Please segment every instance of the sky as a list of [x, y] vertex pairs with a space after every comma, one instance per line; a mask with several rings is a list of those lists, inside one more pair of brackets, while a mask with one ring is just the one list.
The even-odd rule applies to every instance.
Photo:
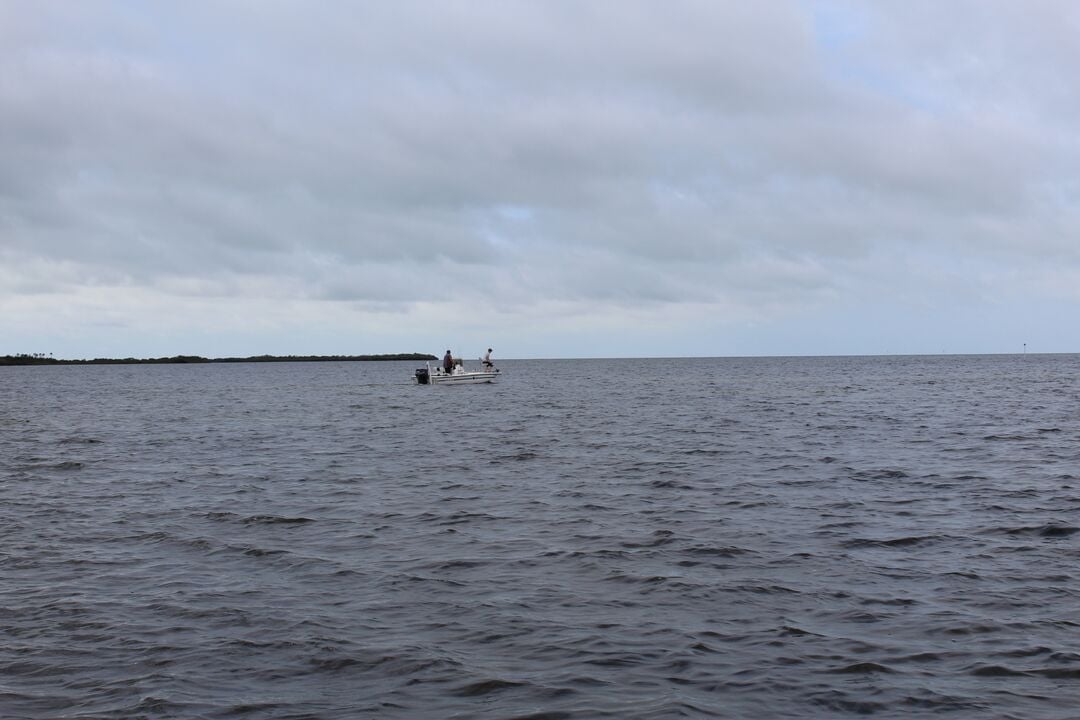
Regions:
[[0, 3], [0, 354], [41, 352], [63, 358], [415, 353], [528, 358], [1079, 352], [1080, 322], [1080, 4], [1067, 0], [771, 0], [751, 3], [733, 0], [475, 0], [364, 2], [357, 0], [16, 0]]

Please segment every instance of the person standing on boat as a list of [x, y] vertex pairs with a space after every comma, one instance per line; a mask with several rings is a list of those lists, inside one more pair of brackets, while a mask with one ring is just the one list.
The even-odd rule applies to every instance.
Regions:
[[493, 363], [491, 359], [492, 348], [488, 348], [485, 354], [482, 359], [482, 363], [484, 368], [489, 370], [493, 368]]
[[454, 365], [454, 360], [452, 356], [451, 351], [448, 349], [445, 354], [443, 360], [443, 368], [446, 373], [452, 373]]

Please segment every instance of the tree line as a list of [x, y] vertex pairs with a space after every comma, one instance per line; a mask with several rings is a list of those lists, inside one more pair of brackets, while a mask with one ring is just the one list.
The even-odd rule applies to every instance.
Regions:
[[82, 365], [105, 364], [179, 364], [202, 363], [280, 362], [376, 361], [403, 360], [419, 361], [435, 360], [437, 356], [420, 353], [407, 353], [364, 355], [310, 355], [306, 356], [292, 355], [279, 356], [275, 355], [262, 355], [245, 357], [208, 358], [192, 355], [179, 355], [170, 357], [150, 358], [130, 358], [56, 359], [51, 353], [20, 353], [20, 354], [0, 356], [0, 365]]

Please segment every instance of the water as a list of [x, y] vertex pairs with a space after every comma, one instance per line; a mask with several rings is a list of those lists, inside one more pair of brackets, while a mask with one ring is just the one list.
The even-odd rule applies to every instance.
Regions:
[[983, 718], [1076, 717], [1080, 688], [1080, 356], [1033, 356], [541, 361], [504, 362], [500, 385], [452, 387], [410, 385], [414, 362], [0, 368], [0, 718], [625, 718], [909, 716], [934, 713]]

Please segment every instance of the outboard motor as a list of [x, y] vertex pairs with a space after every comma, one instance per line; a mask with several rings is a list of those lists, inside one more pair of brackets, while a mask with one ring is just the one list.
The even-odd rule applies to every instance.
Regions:
[[426, 368], [420, 368], [415, 371], [416, 380], [417, 384], [424, 385], [429, 384], [429, 370]]

